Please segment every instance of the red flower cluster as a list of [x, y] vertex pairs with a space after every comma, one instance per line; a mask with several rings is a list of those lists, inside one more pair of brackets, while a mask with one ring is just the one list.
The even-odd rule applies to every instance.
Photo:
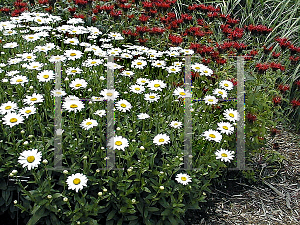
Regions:
[[246, 117], [248, 120], [248, 121], [252, 123], [257, 120], [257, 117], [254, 115], [250, 113], [249, 112], [246, 116]]
[[144, 23], [147, 22], [150, 17], [151, 16], [147, 16], [143, 14], [143, 16], [142, 14], [139, 18], [139, 21]]
[[298, 106], [300, 106], [300, 101], [299, 100], [295, 100], [295, 99], [291, 101], [293, 109], [297, 107]]
[[128, 30], [123, 30], [122, 33], [126, 36], [132, 36], [133, 37], [138, 36], [138, 33], [137, 32], [133, 33], [130, 29]]
[[291, 46], [291, 42], [287, 40], [289, 39], [285, 38], [282, 38], [278, 37], [274, 39], [276, 40], [274, 41], [277, 41], [282, 49], [286, 49], [284, 48]]
[[258, 72], [262, 73], [269, 69], [270, 67], [270, 65], [268, 64], [264, 64], [258, 63], [257, 65], [256, 63], [256, 67], [258, 71]]
[[142, 27], [143, 26], [136, 26], [136, 32], [142, 35], [144, 33], [149, 32], [150, 29], [146, 26]]
[[116, 6], [112, 5], [102, 5], [104, 6], [96, 5], [98, 6], [94, 7], [100, 11], [104, 11], [109, 12], [115, 9], [113, 8]]
[[14, 5], [16, 9], [18, 9], [23, 8], [27, 6], [27, 3], [25, 2], [17, 1], [13, 3], [15, 4]]
[[232, 77], [229, 81], [233, 83], [234, 86], [237, 86], [237, 81], [233, 78]]
[[300, 57], [298, 56], [299, 57], [290, 56], [289, 58], [291, 62], [291, 64], [296, 64], [298, 60], [299, 61], [300, 61]]
[[263, 46], [264, 49], [264, 53], [267, 54], [273, 50], [273, 46], [272, 46], [268, 48], [265, 46]]
[[42, 5], [50, 4], [49, 3], [49, 1], [47, 0], [39, 0], [38, 3]]
[[85, 0], [74, 0], [74, 3], [77, 5], [81, 6], [85, 6], [88, 2]]
[[154, 27], [148, 31], [150, 32], [148, 33], [157, 34], [162, 34], [166, 31], [164, 30], [166, 29], [158, 27]]
[[191, 15], [187, 14], [181, 14], [181, 18], [184, 22], [188, 22], [192, 20], [193, 18]]
[[287, 48], [289, 48], [291, 54], [293, 54], [300, 53], [300, 47], [297, 47], [293, 45], [291, 45]]
[[270, 131], [272, 135], [275, 135], [280, 133], [280, 130], [276, 129], [277, 128], [272, 128]]
[[270, 65], [270, 68], [274, 69], [272, 70], [274, 71], [278, 69], [280, 69], [282, 71], [286, 70], [284, 69], [286, 68], [279, 63], [272, 62], [268, 65]]
[[114, 19], [115, 17], [115, 19], [120, 17], [122, 15], [122, 11], [120, 10], [116, 11], [112, 10], [111, 12], [110, 10], [110, 14]]
[[199, 9], [204, 12], [208, 12], [206, 11], [213, 12], [218, 12], [220, 11], [220, 7], [218, 7], [216, 8], [211, 5], [206, 6], [203, 4], [198, 5], [196, 4], [192, 4], [194, 5], [191, 5], [187, 8], [191, 11], [194, 11]]
[[10, 12], [10, 8], [6, 7], [2, 7], [4, 8], [0, 8], [0, 12], [3, 12], [7, 14]]
[[74, 14], [73, 16], [74, 18], [78, 18], [85, 19], [85, 15], [83, 14]]
[[184, 33], [183, 36], [185, 36], [189, 34], [190, 35], [194, 36], [201, 37], [205, 36], [205, 32], [200, 29], [202, 28], [198, 27], [189, 27], [191, 28], [187, 28]]
[[277, 105], [281, 103], [281, 97], [273, 97], [273, 99], [272, 100], [275, 105]]
[[181, 44], [183, 42], [183, 38], [182, 38], [179, 36], [170, 34], [169, 36], [169, 40], [173, 43], [171, 44], [177, 45]]
[[282, 92], [280, 93], [284, 93], [291, 88], [290, 87], [289, 85], [284, 85], [280, 84], [278, 87], [278, 89]]
[[272, 52], [272, 53], [273, 58], [277, 58], [282, 54], [280, 53]]
[[300, 86], [300, 80], [296, 80], [298, 81], [295, 81], [295, 86], [296, 84], [299, 88]]
[[245, 29], [251, 32], [251, 34], [266, 34], [271, 32], [272, 30], [272, 28], [267, 28], [267, 27], [263, 25], [259, 25], [255, 26], [251, 24], [249, 26], [245, 26]]

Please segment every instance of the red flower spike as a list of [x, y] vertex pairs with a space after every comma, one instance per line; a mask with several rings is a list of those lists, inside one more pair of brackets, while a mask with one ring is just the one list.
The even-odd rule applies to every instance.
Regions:
[[257, 117], [254, 115], [250, 113], [249, 112], [246, 116], [246, 117], [250, 123], [252, 123], [257, 120]]
[[281, 103], [281, 97], [273, 97], [272, 102], [273, 100], [274, 105], [277, 105]]
[[277, 58], [282, 54], [280, 53], [272, 52], [272, 53], [273, 58]]

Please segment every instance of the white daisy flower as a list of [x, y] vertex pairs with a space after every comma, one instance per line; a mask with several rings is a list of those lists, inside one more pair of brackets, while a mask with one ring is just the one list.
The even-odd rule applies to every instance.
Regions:
[[173, 61], [172, 65], [175, 66], [181, 67], [183, 63], [178, 61], [174, 62]]
[[207, 105], [211, 105], [216, 104], [218, 103], [218, 99], [214, 96], [209, 96], [211, 95], [207, 96], [204, 98], [204, 100]]
[[94, 114], [99, 116], [102, 117], [106, 115], [106, 111], [104, 110], [97, 110]]
[[83, 120], [83, 121], [80, 125], [83, 129], [88, 130], [93, 127], [97, 126], [98, 124], [98, 122], [96, 120], [88, 118], [88, 119]]
[[107, 53], [107, 55], [112, 56], [117, 56], [123, 51], [119, 48], [113, 48], [115, 49], [110, 49], [106, 51]]
[[96, 66], [97, 66], [103, 63], [104, 62], [100, 59], [87, 59], [83, 64], [83, 66], [87, 67]]
[[28, 35], [24, 35], [23, 37], [26, 41], [31, 42], [35, 41], [41, 38], [40, 37], [40, 36], [35, 34], [32, 34]]
[[121, 56], [122, 58], [131, 59], [133, 58], [133, 55], [126, 53], [122, 53]]
[[43, 95], [34, 93], [32, 96], [26, 96], [26, 99], [22, 100], [27, 104], [32, 105], [36, 103], [39, 103], [44, 101]]
[[169, 73], [177, 73], [181, 71], [181, 68], [177, 66], [170, 66], [165, 68], [168, 72]]
[[12, 65], [20, 63], [22, 60], [21, 58], [12, 58], [10, 59], [6, 62], [10, 65]]
[[160, 95], [153, 93], [149, 93], [151, 94], [145, 94], [145, 95], [144, 99], [150, 102], [158, 101], [159, 98], [160, 100]]
[[92, 96], [91, 99], [93, 102], [97, 102], [95, 101], [99, 102], [97, 101], [102, 101], [105, 99], [101, 97]]
[[23, 84], [28, 82], [28, 80], [26, 76], [17, 75], [17, 76], [11, 78], [10, 81], [11, 84], [19, 84], [23, 85]]
[[84, 103], [83, 105], [82, 101], [78, 100], [66, 100], [65, 98], [65, 101], [62, 106], [62, 108], [66, 109], [68, 112], [75, 111], [73, 112], [81, 111], [84, 107]]
[[213, 73], [213, 71], [207, 67], [204, 67], [200, 69], [200, 75], [211, 76]]
[[[100, 46], [103, 48], [108, 48], [106, 49], [113, 48], [113, 45], [109, 43], [105, 43]], [[119, 51], [118, 50], [118, 52], [119, 52]]]
[[4, 124], [9, 125], [11, 127], [12, 127], [21, 123], [23, 123], [24, 118], [19, 114], [15, 113], [9, 113], [5, 115], [2, 119]]
[[162, 60], [157, 60], [155, 61], [154, 61], [150, 64], [154, 67], [163, 68], [166, 66], [166, 61]]
[[36, 108], [33, 106], [27, 106], [29, 107], [25, 107], [20, 110], [20, 114], [26, 117], [27, 118], [30, 116], [28, 115], [32, 115], [36, 113]]
[[222, 161], [226, 162], [230, 162], [234, 157], [234, 151], [229, 151], [221, 148], [221, 149], [216, 152], [215, 151], [216, 159], [220, 159]]
[[231, 81], [223, 80], [219, 83], [220, 88], [224, 88], [226, 90], [232, 90], [234, 86], [232, 82]]
[[125, 70], [121, 72], [120, 75], [130, 77], [135, 74], [134, 73], [134, 72], [126, 70]]
[[177, 51], [166, 51], [165, 53], [171, 57], [175, 57], [180, 55], [181, 54]]
[[123, 112], [130, 111], [130, 110], [132, 107], [132, 105], [126, 100], [121, 100], [117, 102], [116, 103], [116, 107], [118, 110]]
[[129, 145], [128, 141], [127, 139], [122, 137], [123, 136], [116, 136], [114, 137], [113, 137], [109, 140], [108, 147], [115, 149], [114, 150], [116, 149], [125, 151], [125, 147], [128, 147]]
[[125, 66], [122, 66], [116, 63], [109, 62], [104, 65], [107, 66], [108, 69], [113, 69], [111, 70], [117, 69], [119, 69]]
[[178, 96], [178, 98], [182, 98], [186, 97], [186, 94], [184, 89], [179, 87], [178, 87], [174, 90], [173, 95]]
[[224, 134], [231, 135], [234, 131], [234, 127], [228, 122], [219, 122], [218, 124], [217, 122], [218, 128], [216, 129], [220, 130], [221, 133], [226, 133]]
[[155, 91], [161, 91], [163, 90], [161, 89], [166, 87], [166, 85], [163, 81], [159, 80], [153, 80], [155, 81], [151, 81], [149, 82], [147, 87], [151, 88], [150, 89], [150, 90]]
[[210, 141], [213, 141], [211, 140], [218, 142], [220, 142], [222, 139], [222, 135], [217, 131], [216, 131], [209, 129], [207, 132], [206, 130], [202, 136], [205, 136], [206, 139]]
[[173, 120], [170, 124], [171, 127], [176, 128], [181, 128], [182, 124], [182, 122], [174, 121]]
[[239, 112], [238, 114], [237, 110], [230, 109], [226, 109], [224, 113], [223, 114], [227, 120], [234, 122], [239, 121], [240, 117]]
[[69, 38], [65, 40], [64, 41], [65, 44], [78, 45], [79, 44], [79, 40], [76, 38]]
[[170, 139], [168, 135], [164, 134], [159, 134], [155, 136], [153, 140], [153, 143], [157, 144], [155, 145], [159, 145], [168, 144], [170, 141]]
[[49, 58], [49, 62], [52, 62], [53, 63], [61, 61], [62, 62], [66, 60], [66, 57], [62, 55], [55, 55], [57, 56], [52, 56]]
[[143, 85], [149, 82], [150, 80], [146, 78], [138, 78], [136, 82], [137, 84], [142, 85]]
[[67, 75], [71, 75], [80, 74], [83, 70], [77, 67], [78, 68], [71, 67], [66, 69], [66, 73]]
[[182, 49], [181, 52], [185, 55], [193, 55], [194, 54], [194, 50], [190, 49]]
[[11, 102], [13, 101], [8, 101], [7, 103], [3, 103], [0, 107], [0, 113], [2, 114], [11, 113], [15, 110], [18, 109], [17, 103]]
[[151, 117], [147, 114], [145, 113], [141, 113], [137, 115], [138, 119], [146, 119]]
[[143, 86], [139, 85], [131, 85], [130, 87], [130, 91], [138, 94], [143, 93], [145, 89]]
[[175, 180], [179, 183], [183, 184], [184, 185], [189, 184], [187, 183], [191, 182], [191, 177], [189, 175], [180, 173], [178, 175], [177, 173]]
[[195, 71], [196, 72], [200, 72], [204, 69], [208, 68], [208, 67], [202, 64], [197, 63], [192, 65], [191, 64], [191, 69]]
[[14, 48], [18, 47], [18, 46], [17, 42], [9, 42], [11, 43], [7, 43], [3, 45], [3, 48]]
[[131, 66], [134, 68], [142, 69], [147, 66], [147, 61], [138, 59], [136, 59], [132, 61]]
[[116, 100], [114, 99], [118, 98], [119, 94], [119, 92], [118, 92], [113, 89], [105, 89], [101, 91], [100, 94], [101, 95], [103, 95], [105, 100]]
[[214, 90], [213, 93], [214, 94], [218, 96], [220, 96], [224, 99], [225, 98], [227, 98], [227, 91], [223, 89], [218, 89], [218, 88]]
[[77, 50], [66, 50], [64, 53], [65, 56], [70, 60], [75, 60], [81, 58], [83, 54], [81, 51]]
[[26, 64], [26, 68], [29, 69], [41, 70], [41, 68], [45, 65], [43, 63], [37, 62], [30, 62], [27, 66]]
[[23, 55], [21, 56], [23, 60], [28, 61], [33, 61], [37, 58], [36, 57], [33, 53], [23, 53], [25, 54], [21, 54]]
[[20, 154], [19, 159], [18, 157], [18, 161], [21, 165], [22, 164], [23, 169], [25, 167], [27, 167], [28, 170], [30, 170], [38, 166], [40, 163], [42, 157], [42, 153], [37, 151], [39, 150], [37, 149], [33, 149], [31, 150], [26, 150], [21, 153]]
[[87, 186], [87, 182], [88, 180], [86, 176], [80, 173], [75, 173], [77, 174], [74, 174], [68, 177], [66, 182], [68, 185], [68, 189], [71, 190], [76, 190], [74, 191], [78, 192], [78, 190], [82, 190], [84, 186]]
[[51, 95], [55, 97], [61, 97], [66, 95], [66, 92], [60, 89], [56, 89], [51, 91]]
[[78, 89], [82, 88], [86, 88], [88, 83], [83, 79], [76, 78], [76, 79], [71, 82], [69, 86], [73, 89], [77, 90]]
[[116, 40], [123, 40], [124, 39], [120, 33], [112, 32], [108, 34], [108, 37], [113, 39]]
[[43, 71], [39, 73], [38, 73], [37, 77], [40, 82], [47, 82], [51, 80], [55, 79], [55, 75], [53, 71], [51, 70], [45, 70]]

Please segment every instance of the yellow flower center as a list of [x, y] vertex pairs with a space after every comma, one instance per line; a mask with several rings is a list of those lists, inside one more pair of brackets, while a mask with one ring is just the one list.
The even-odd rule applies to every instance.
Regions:
[[76, 53], [71, 53], [70, 56], [76, 56]]
[[181, 177], [182, 182], [183, 181], [186, 181], [188, 179], [185, 177]]
[[227, 157], [228, 155], [226, 153], [222, 153], [221, 156], [223, 157]]
[[174, 123], [175, 126], [179, 124], [178, 123]]
[[213, 102], [213, 99], [208, 99], [209, 102]]
[[156, 97], [154, 96], [149, 96], [149, 98], [154, 99]]
[[228, 127], [227, 126], [223, 126], [223, 129], [228, 130]]
[[234, 116], [234, 114], [233, 113], [229, 113], [229, 116], [233, 118]]
[[91, 64], [95, 64], [96, 62], [97, 61], [92, 61]]
[[31, 59], [33, 57], [31, 56], [27, 56], [27, 59]]
[[57, 95], [61, 95], [63, 93], [59, 92], [56, 92]]
[[8, 110], [12, 108], [11, 106], [7, 106], [6, 105], [5, 110]]
[[195, 67], [196, 70], [199, 70], [201, 68], [199, 67]]
[[91, 125], [93, 123], [91, 122], [87, 122], [86, 125]]
[[206, 70], [202, 71], [205, 73], [208, 73], [208, 71]]
[[75, 104], [73, 104], [69, 106], [72, 108], [76, 108], [79, 107]]
[[130, 73], [128, 72], [125, 73], [128, 75], [130, 75]]
[[160, 87], [160, 84], [155, 84], [154, 87]]
[[27, 159], [28, 162], [30, 163], [34, 162], [35, 158], [34, 156], [28, 156]]
[[76, 84], [75, 87], [79, 87], [83, 85], [80, 84]]
[[223, 95], [223, 92], [219, 91], [218, 93], [222, 95]]
[[29, 114], [31, 111], [32, 110], [26, 110], [25, 113]]
[[29, 37], [29, 39], [33, 39], [35, 37], [30, 36], [32, 37]]
[[8, 33], [14, 33], [12, 31], [8, 31]]
[[80, 184], [81, 180], [79, 178], [75, 178], [73, 181], [74, 184], [76, 185]]
[[113, 94], [111, 93], [107, 93], [107, 96], [111, 97]]
[[142, 65], [142, 63], [140, 62], [138, 62], [137, 65]]
[[13, 123], [17, 122], [17, 119], [16, 118], [12, 118], [11, 117], [10, 122]]
[[58, 60], [61, 58], [59, 57], [54, 58], [57, 60]]
[[43, 75], [43, 77], [47, 79], [48, 77], [49, 79], [49, 75]]
[[144, 83], [147, 81], [143, 80], [140, 82]]
[[161, 65], [161, 63], [157, 63], [157, 65]]
[[164, 142], [164, 139], [162, 137], [160, 140], [159, 138], [159, 142]]
[[111, 54], [117, 54], [115, 52], [111, 52]]
[[115, 144], [119, 146], [123, 144], [122, 143], [121, 141], [116, 141]]
[[76, 70], [71, 70], [72, 73], [76, 73], [78, 71]]
[[226, 87], [230, 86], [229, 85], [225, 83], [224, 86]]
[[37, 19], [38, 22], [41, 22], [41, 19]]
[[176, 71], [176, 69], [172, 68], [171, 71]]
[[213, 134], [209, 134], [209, 137], [214, 138], [215, 138], [217, 137]]
[[140, 88], [135, 88], [135, 90], [140, 90]]
[[125, 108], [126, 106], [127, 105], [123, 103], [122, 102], [121, 107]]
[[74, 41], [70, 41], [70, 43], [74, 43]]
[[187, 95], [183, 92], [180, 92], [180, 95]]
[[39, 66], [33, 66], [33, 68], [37, 68]]
[[37, 101], [37, 98], [31, 98], [30, 101]]
[[75, 33], [78, 32], [74, 30], [71, 32]]
[[22, 82], [23, 80], [22, 79], [18, 79], [18, 80], [15, 81], [17, 82]]

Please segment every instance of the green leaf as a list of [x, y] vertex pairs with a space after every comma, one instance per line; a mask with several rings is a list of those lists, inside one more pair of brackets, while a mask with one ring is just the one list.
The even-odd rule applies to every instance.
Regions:
[[170, 209], [165, 209], [161, 214], [162, 216], [166, 216], [170, 215], [171, 211]]
[[178, 224], [178, 223], [174, 217], [172, 216], [168, 217], [168, 218], [172, 225], [174, 225]]
[[116, 210], [114, 208], [108, 215], [106, 219], [106, 221], [108, 221], [112, 219], [115, 215], [116, 214]]
[[129, 216], [126, 218], [130, 221], [138, 219], [138, 218], [139, 217], [135, 216], [131, 215], [133, 216]]
[[32, 212], [33, 215], [28, 222], [27, 225], [35, 225], [42, 217], [47, 216], [48, 213], [45, 213], [45, 208], [43, 207], [37, 206], [37, 208], [36, 206]]
[[150, 189], [147, 187], [143, 187], [143, 189], [142, 187], [143, 191], [150, 193], [151, 193]]
[[147, 210], [151, 212], [158, 211], [160, 210], [156, 207], [147, 207]]

